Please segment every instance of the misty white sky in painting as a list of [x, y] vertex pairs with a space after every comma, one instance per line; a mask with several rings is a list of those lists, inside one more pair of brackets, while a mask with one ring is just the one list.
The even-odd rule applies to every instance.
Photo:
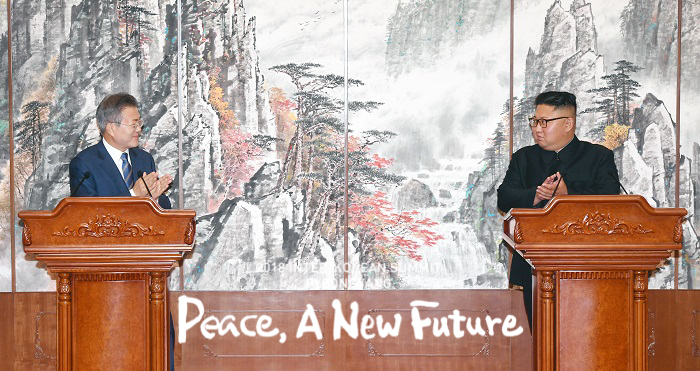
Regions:
[[[385, 105], [370, 114], [359, 113], [351, 116], [351, 124], [356, 131], [371, 128], [391, 130], [400, 134], [390, 145], [382, 147], [382, 154], [390, 157], [401, 156], [410, 150], [419, 156], [432, 156], [439, 159], [479, 158], [499, 116], [502, 105], [508, 97], [508, 64], [509, 30], [508, 19], [503, 19], [492, 33], [468, 42], [453, 50], [445, 50], [444, 55], [436, 56], [434, 68], [416, 69], [395, 79], [385, 73], [385, 58], [388, 20], [394, 12], [399, 1], [352, 0], [349, 4], [349, 76], [362, 80], [366, 86], [351, 90], [350, 99], [382, 101]], [[289, 0], [278, 3], [248, 0], [244, 4], [249, 15], [257, 17], [257, 45], [260, 55], [260, 65], [269, 86], [280, 86], [291, 92], [292, 88], [285, 76], [267, 70], [273, 65], [291, 62], [313, 62], [325, 65], [323, 72], [343, 74], [343, 0]], [[517, 0], [515, 17], [515, 96], [522, 95], [526, 53], [529, 47], [538, 52], [547, 12], [554, 0]], [[608, 72], [612, 70], [614, 62], [624, 58], [620, 28], [620, 15], [628, 1], [591, 0], [591, 4], [598, 36], [599, 53], [603, 55]], [[637, 76], [642, 88], [639, 92], [642, 97], [649, 91], [662, 100], [675, 118], [675, 81], [654, 81]], [[685, 137], [699, 137], [700, 126], [691, 124], [694, 112], [684, 108], [682, 131]], [[685, 104], [699, 103], [689, 93], [682, 95]], [[561, 0], [561, 6], [568, 11], [572, 0]], [[684, 145], [683, 152], [688, 153], [691, 145]]]
[[324, 66], [323, 72], [342, 75], [344, 54], [343, 4], [342, 0], [287, 0], [279, 2], [246, 0], [244, 4], [247, 17], [256, 16], [256, 45], [260, 59], [260, 67], [269, 86], [279, 86], [291, 93], [293, 87], [285, 75], [269, 71], [270, 67], [280, 64], [314, 62]]
[[[500, 118], [501, 107], [508, 97], [509, 45], [508, 18], [496, 31], [465, 43], [458, 48], [444, 51], [444, 55], [436, 56], [434, 65], [428, 68], [415, 69], [396, 78], [388, 76], [385, 69], [385, 54], [387, 46], [387, 24], [399, 1], [350, 1], [349, 10], [349, 76], [363, 81], [365, 86], [350, 90], [350, 100], [373, 100], [385, 103], [381, 108], [371, 113], [355, 113], [350, 118], [353, 130], [379, 129], [397, 132], [399, 136], [380, 149], [381, 155], [411, 162], [425, 162], [431, 157], [435, 159], [471, 159], [472, 167], [481, 157], [486, 139], [493, 131]], [[269, 85], [292, 89], [285, 78], [266, 69], [279, 63], [312, 61], [326, 66], [325, 72], [343, 74], [343, 36], [342, 1], [310, 1], [292, 0], [273, 6], [251, 1], [245, 4], [248, 15], [256, 15], [258, 30], [257, 45], [260, 55], [260, 65]]]

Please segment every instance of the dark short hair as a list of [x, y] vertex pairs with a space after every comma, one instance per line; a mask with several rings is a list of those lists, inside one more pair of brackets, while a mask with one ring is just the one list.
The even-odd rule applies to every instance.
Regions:
[[558, 109], [566, 107], [573, 107], [575, 112], [577, 107], [576, 100], [576, 96], [568, 92], [551, 91], [547, 91], [540, 94], [536, 97], [535, 102], [535, 106], [542, 105], [547, 105], [552, 106]]
[[118, 93], [116, 94], [109, 95], [103, 99], [97, 108], [96, 113], [96, 118], [99, 129], [101, 133], [105, 132], [108, 122], [121, 123], [121, 112], [124, 107], [134, 107], [138, 108], [138, 102], [132, 95], [125, 93]]

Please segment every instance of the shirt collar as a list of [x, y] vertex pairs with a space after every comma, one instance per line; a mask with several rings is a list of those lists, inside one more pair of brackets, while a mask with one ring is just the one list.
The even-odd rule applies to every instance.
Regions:
[[575, 156], [580, 142], [575, 135], [570, 142], [565, 146], [557, 152], [560, 159], [563, 163], [567, 163], [572, 160]]
[[127, 153], [127, 159], [131, 165], [131, 160], [130, 158], [129, 151], [127, 150], [123, 152], [110, 145], [103, 137], [102, 141], [108, 153], [113, 160], [118, 166], [121, 170], [121, 164], [122, 162], [121, 157], [123, 153]]
[[566, 163], [570, 161], [574, 158], [578, 148], [580, 141], [575, 135], [572, 139], [568, 144], [558, 151], [549, 151], [545, 150], [538, 146], [541, 150], [543, 160], [546, 162], [552, 161], [558, 154], [558, 158], [563, 162]]
[[575, 135], [565, 146], [560, 149], [555, 151], [557, 153], [559, 153], [571, 143], [575, 137]]

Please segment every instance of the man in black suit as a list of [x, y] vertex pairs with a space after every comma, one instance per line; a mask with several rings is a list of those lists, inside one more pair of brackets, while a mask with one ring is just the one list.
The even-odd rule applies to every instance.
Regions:
[[[164, 193], [172, 182], [172, 177], [168, 175], [158, 177], [153, 157], [147, 152], [137, 147], [143, 124], [138, 109], [138, 102], [131, 94], [119, 93], [105, 97], [98, 106], [96, 113], [96, 119], [102, 138], [98, 143], [83, 150], [70, 161], [69, 170], [71, 194], [75, 196], [96, 197], [126, 196], [151, 196], [164, 209], [171, 209], [170, 200]], [[170, 322], [169, 356], [170, 370], [174, 370], [174, 329], [171, 315]], [[144, 174], [140, 178], [137, 174]]]
[[[507, 213], [512, 208], [542, 208], [554, 195], [600, 194], [620, 194], [619, 179], [612, 151], [603, 146], [579, 140], [575, 135], [576, 123], [576, 98], [572, 93], [551, 91], [539, 94], [535, 101], [536, 108], [534, 116], [529, 118], [532, 134], [536, 144], [522, 148], [513, 154], [504, 179], [498, 190], [498, 209]], [[530, 325], [532, 325], [532, 274], [531, 267], [519, 254], [514, 252], [510, 272], [510, 283], [523, 287], [526, 311]]]
[[[71, 193], [75, 196], [94, 196], [98, 197], [115, 196], [146, 196], [149, 192], [162, 208], [171, 209], [170, 199], [162, 193], [170, 186], [172, 178], [169, 174], [159, 178], [153, 158], [148, 152], [137, 147], [142, 128], [142, 123], [136, 99], [128, 94], [120, 93], [110, 95], [103, 99], [96, 111], [96, 119], [102, 138], [98, 143], [83, 150], [71, 160], [69, 167]], [[140, 172], [144, 174], [142, 178], [137, 177]], [[84, 176], [89, 172], [89, 176]]]

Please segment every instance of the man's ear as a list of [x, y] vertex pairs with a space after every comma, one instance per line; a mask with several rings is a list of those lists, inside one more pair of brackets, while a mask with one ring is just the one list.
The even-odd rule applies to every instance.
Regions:
[[575, 129], [574, 118], [567, 118], [566, 121], [566, 130], [567, 132]]
[[106, 132], [102, 133], [104, 137], [104, 134], [108, 134], [111, 136], [109, 137], [114, 137], [115, 124], [111, 122], [108, 122], [105, 127], [105, 131]]
[[[95, 124], [97, 127], [97, 129], [101, 136], [104, 136], [104, 133], [97, 122], [97, 120], [95, 120]], [[106, 127], [104, 131], [106, 132]]]

